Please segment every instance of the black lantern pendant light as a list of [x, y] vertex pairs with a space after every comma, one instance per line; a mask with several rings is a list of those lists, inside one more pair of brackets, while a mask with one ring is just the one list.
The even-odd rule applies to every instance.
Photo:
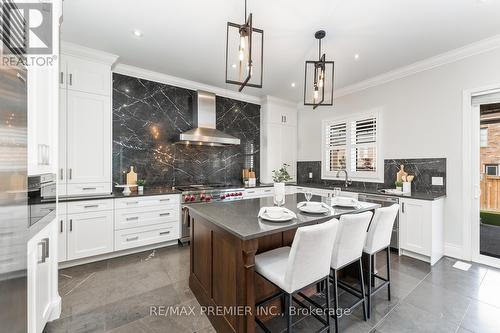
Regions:
[[334, 65], [334, 61], [326, 61], [326, 54], [322, 54], [321, 47], [321, 40], [326, 36], [326, 32], [324, 30], [320, 30], [315, 33], [315, 38], [318, 39], [319, 45], [318, 60], [314, 61], [305, 61], [305, 73], [304, 96], [304, 105], [310, 105], [315, 109], [319, 106], [329, 106], [333, 105]]
[[247, 2], [245, 1], [245, 24], [238, 24], [227, 21], [226, 58], [225, 79], [226, 83], [239, 85], [239, 92], [246, 86], [260, 88], [262, 88], [263, 64], [263, 30], [259, 29], [253, 27], [252, 18], [252, 12], [247, 16]]

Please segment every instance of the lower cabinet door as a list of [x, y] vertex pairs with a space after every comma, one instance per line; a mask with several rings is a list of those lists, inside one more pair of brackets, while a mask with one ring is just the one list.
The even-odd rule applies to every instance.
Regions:
[[58, 224], [58, 262], [62, 262], [67, 260], [67, 233], [68, 225], [66, 215], [64, 214], [64, 215], [59, 217]]
[[113, 237], [114, 233], [113, 218], [113, 211], [101, 211], [76, 214], [68, 214], [67, 231], [67, 256], [68, 260], [72, 260], [112, 252], [113, 250]]
[[400, 202], [400, 216], [399, 221], [400, 225], [399, 229], [400, 235], [400, 246], [402, 250], [408, 250], [422, 255], [429, 256], [431, 253], [431, 243], [432, 235], [430, 226], [432, 222], [432, 209], [430, 203], [422, 200], [402, 199]]

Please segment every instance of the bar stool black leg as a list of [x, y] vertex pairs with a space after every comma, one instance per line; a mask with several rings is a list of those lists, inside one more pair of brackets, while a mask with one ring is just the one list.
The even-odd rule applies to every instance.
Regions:
[[338, 291], [337, 282], [338, 284], [337, 275], [337, 271], [332, 269], [333, 273], [333, 281], [332, 279], [333, 285], [333, 293], [334, 311], [335, 333], [339, 333], [339, 329], [338, 325], [339, 323], [338, 316]]
[[390, 252], [390, 247], [387, 247], [386, 252], [387, 250], [387, 277], [388, 283], [387, 287], [388, 291], [388, 299], [390, 302], [391, 298], [391, 272], [390, 274], [391, 269]]
[[330, 313], [330, 307], [331, 303], [330, 294], [330, 288], [329, 277], [327, 277], [326, 280], [326, 319], [328, 327], [327, 333], [328, 331], [329, 333], [331, 328]]
[[292, 299], [292, 294], [286, 294], [284, 295], [285, 301], [285, 315], [287, 322], [287, 332], [290, 333], [292, 332], [292, 317], [290, 311], [291, 313]]
[[364, 294], [365, 296], [365, 289], [363, 273], [362, 263], [362, 259], [360, 257], [359, 262], [359, 271], [360, 279], [361, 291], [361, 295], [363, 295], [363, 305], [362, 303], [363, 308], [363, 312], [364, 320], [367, 321], [367, 312], [365, 300]]
[[372, 282], [371, 282], [373, 278], [372, 273], [372, 255], [369, 256], [368, 265], [368, 280], [367, 287], [368, 285], [367, 296], [367, 317], [370, 318], [371, 314], [371, 297], [372, 289], [371, 291], [372, 286]]

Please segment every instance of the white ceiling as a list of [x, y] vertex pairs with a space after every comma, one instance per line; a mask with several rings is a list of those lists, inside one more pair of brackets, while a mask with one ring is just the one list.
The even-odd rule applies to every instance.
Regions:
[[[317, 43], [313, 36], [316, 30], [323, 29], [328, 33], [322, 45], [327, 57], [335, 61], [336, 88], [341, 88], [374, 76], [500, 33], [500, 0], [248, 0], [249, 11], [254, 14], [254, 27], [264, 29], [264, 89], [244, 88], [243, 93], [259, 96], [271, 95], [297, 102], [303, 100], [304, 60], [317, 57]], [[122, 63], [236, 91], [237, 87], [224, 83], [226, 21], [243, 22], [245, 0], [65, 0], [62, 39], [68, 41], [119, 55]], [[134, 28], [143, 32], [143, 38], [132, 38]], [[359, 54], [359, 60], [354, 60], [354, 54]], [[296, 82], [296, 88], [291, 87], [291, 82]]]

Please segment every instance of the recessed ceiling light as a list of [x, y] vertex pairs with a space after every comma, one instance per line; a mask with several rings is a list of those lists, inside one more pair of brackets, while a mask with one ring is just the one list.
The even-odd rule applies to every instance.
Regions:
[[354, 59], [357, 59], [355, 60], [359, 59], [359, 54], [355, 54], [354, 57]]
[[134, 30], [133, 31], [133, 36], [137, 38], [139, 38], [143, 36], [143, 34], [140, 30], [136, 29]]
[[238, 66], [236, 64], [232, 64], [232, 68], [236, 68]]
[[293, 81], [291, 84], [291, 87], [295, 87], [296, 85], [295, 81], [294, 83]]

